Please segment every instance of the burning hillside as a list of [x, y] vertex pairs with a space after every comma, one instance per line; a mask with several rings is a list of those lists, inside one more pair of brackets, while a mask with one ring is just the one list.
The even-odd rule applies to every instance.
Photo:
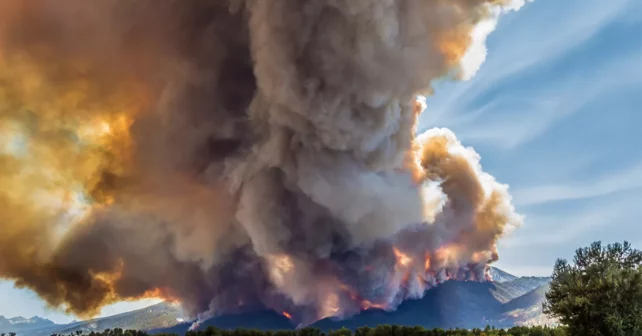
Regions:
[[421, 297], [426, 289], [448, 279], [485, 281], [489, 262], [497, 261], [496, 241], [506, 230], [519, 224], [505, 186], [481, 170], [477, 153], [463, 146], [448, 129], [434, 129], [415, 137], [415, 124], [425, 105], [417, 97], [430, 92], [431, 81], [443, 77], [464, 78], [472, 74], [483, 58], [483, 39], [501, 11], [515, 7], [515, 2], [496, 0], [194, 0], [95, 0], [15, 0], [0, 3], [0, 211], [0, 277], [35, 291], [49, 304], [80, 316], [94, 316], [104, 304], [158, 296], [178, 301], [193, 315], [207, 316], [266, 306], [304, 325], [329, 316], [347, 316], [372, 307], [393, 309], [404, 299]]

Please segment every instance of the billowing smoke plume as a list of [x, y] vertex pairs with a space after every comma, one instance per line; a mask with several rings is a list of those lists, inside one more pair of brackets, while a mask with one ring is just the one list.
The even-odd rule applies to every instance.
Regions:
[[415, 122], [424, 107], [416, 96], [430, 92], [431, 81], [444, 76], [468, 77], [484, 54], [470, 49], [479, 42], [478, 24], [492, 21], [509, 3], [497, 0], [193, 0], [95, 0], [13, 0], [0, 3], [0, 276], [36, 292], [50, 305], [81, 316], [95, 315], [104, 304], [152, 296], [178, 300], [195, 317], [265, 307], [277, 310], [303, 324], [328, 316], [346, 316], [371, 307], [394, 309], [403, 299], [421, 297], [426, 289], [449, 279], [485, 281], [488, 263], [497, 260], [496, 241], [508, 229], [519, 224], [506, 188], [480, 169], [478, 154], [462, 145], [448, 129], [434, 129], [415, 138]]

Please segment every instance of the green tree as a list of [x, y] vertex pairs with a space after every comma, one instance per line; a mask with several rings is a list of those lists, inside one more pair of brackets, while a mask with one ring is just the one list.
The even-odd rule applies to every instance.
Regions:
[[591, 246], [577, 249], [572, 266], [565, 260], [556, 260], [550, 290], [546, 295], [547, 300], [543, 306], [544, 312], [568, 326], [569, 335], [594, 336], [642, 336], [642, 252], [632, 248], [628, 242], [614, 244], [603, 247], [600, 242], [595, 242]]
[[322, 332], [321, 333], [321, 329], [317, 328], [308, 327], [300, 329], [296, 332], [297, 336], [321, 336]]
[[352, 332], [350, 329], [344, 328], [342, 328], [338, 330], [331, 330], [326, 334], [329, 336], [352, 336]]
[[372, 333], [372, 329], [370, 327], [366, 326], [358, 328], [355, 331], [355, 336], [368, 336]]

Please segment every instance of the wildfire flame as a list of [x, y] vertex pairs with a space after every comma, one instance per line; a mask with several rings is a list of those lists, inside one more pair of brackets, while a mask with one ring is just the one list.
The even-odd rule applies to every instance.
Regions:
[[397, 263], [402, 266], [405, 267], [409, 266], [412, 262], [414, 260], [407, 255], [401, 252], [398, 248], [394, 247], [393, 246], [393, 251], [397, 259]]
[[386, 310], [387, 306], [388, 305], [383, 304], [373, 303], [368, 300], [363, 300], [361, 303], [361, 309], [366, 310], [374, 308], [384, 310]]
[[134, 298], [134, 300], [151, 299], [156, 299], [161, 300], [167, 303], [180, 304], [180, 299], [173, 293], [171, 289], [167, 288], [155, 288], [145, 292], [144, 294], [138, 297]]
[[428, 272], [430, 269], [431, 263], [430, 256], [428, 252], [426, 252], [425, 255], [424, 268], [425, 272]]

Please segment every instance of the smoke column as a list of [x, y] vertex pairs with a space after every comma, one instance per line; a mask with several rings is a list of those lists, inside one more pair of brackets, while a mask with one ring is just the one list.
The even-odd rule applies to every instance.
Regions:
[[521, 3], [495, 0], [193, 0], [95, 0], [14, 0], [0, 2], [0, 276], [39, 294], [49, 305], [83, 317], [95, 316], [105, 304], [154, 296], [179, 301], [192, 316], [202, 318], [241, 310], [270, 308], [303, 325], [328, 316], [345, 317], [373, 307], [393, 309], [404, 299], [421, 297], [425, 290], [449, 279], [486, 281], [488, 264], [497, 260], [496, 241], [519, 222], [506, 187], [482, 171], [477, 153], [461, 144], [450, 130], [434, 129], [415, 137], [416, 120], [425, 107], [418, 96], [430, 93], [431, 82], [439, 78], [466, 79], [473, 75], [485, 57], [484, 40], [501, 12], [518, 8]]

